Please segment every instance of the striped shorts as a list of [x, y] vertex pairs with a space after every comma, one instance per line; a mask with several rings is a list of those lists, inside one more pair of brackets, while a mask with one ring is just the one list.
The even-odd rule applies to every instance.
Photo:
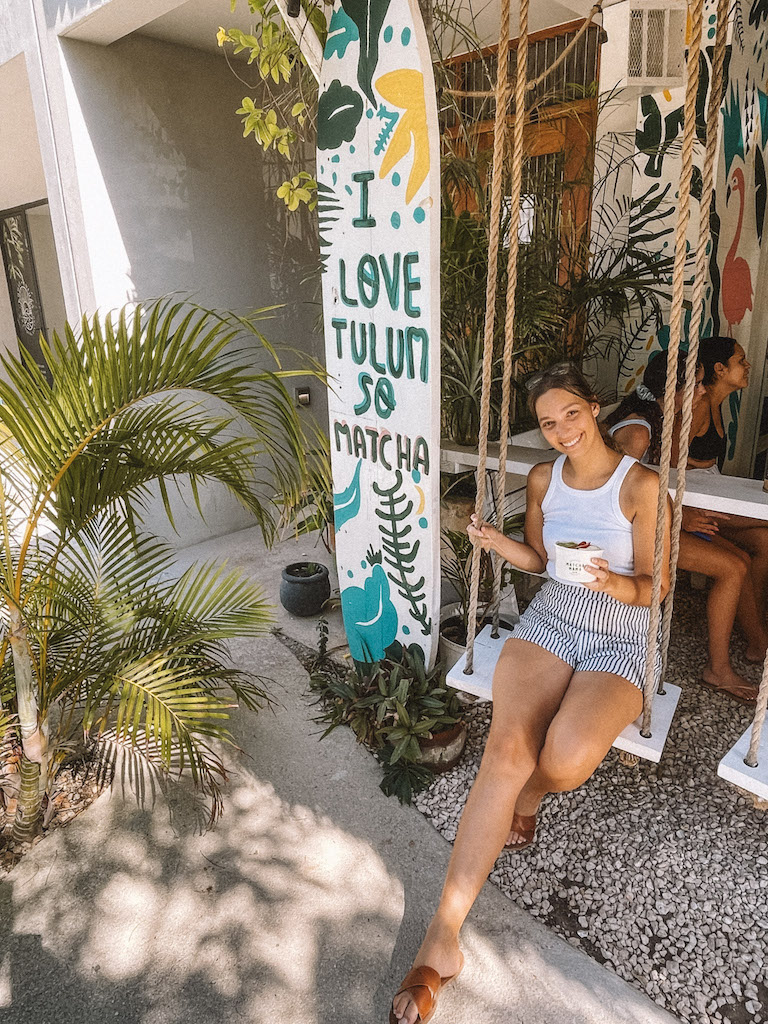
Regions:
[[[625, 604], [604, 593], [591, 591], [579, 585], [569, 585], [550, 579], [536, 595], [514, 628], [513, 636], [533, 643], [549, 651], [578, 671], [612, 672], [643, 690], [650, 608]], [[657, 686], [661, 675], [661, 655], [657, 649], [655, 674]]]

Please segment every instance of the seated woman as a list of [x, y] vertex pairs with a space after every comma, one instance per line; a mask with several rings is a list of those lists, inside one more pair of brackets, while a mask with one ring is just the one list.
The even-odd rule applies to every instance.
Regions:
[[[725, 456], [726, 442], [722, 413], [722, 403], [728, 395], [748, 386], [750, 366], [743, 349], [734, 339], [726, 337], [713, 337], [700, 341], [699, 358], [704, 370], [705, 398], [695, 411], [692, 425], [688, 464], [690, 472], [719, 473], [719, 464]], [[764, 628], [768, 586], [768, 522], [731, 514], [719, 532], [752, 556], [752, 575], [756, 599]], [[763, 661], [766, 645], [764, 640], [759, 644], [751, 645], [747, 655], [750, 660]]]
[[[768, 640], [763, 616], [759, 613], [750, 555], [722, 535], [721, 524], [730, 523], [730, 517], [684, 506], [678, 564], [681, 569], [698, 572], [712, 579], [707, 604], [709, 659], [700, 680], [707, 685], [724, 691], [740, 702], [751, 704], [756, 700], [757, 688], [734, 671], [730, 659], [729, 647], [734, 621], [738, 621], [747, 639], [747, 657], [761, 660]], [[611, 435], [624, 452], [651, 464], [657, 464], [660, 456], [667, 363], [666, 353], [658, 353], [650, 362], [638, 387], [605, 421]], [[678, 363], [675, 411], [677, 416], [682, 405], [686, 355], [681, 352]], [[700, 364], [697, 375], [697, 386], [694, 396], [694, 419], [705, 398], [703, 382], [704, 369]], [[673, 440], [672, 465], [677, 463], [676, 432], [680, 430], [678, 415]]]
[[[467, 530], [486, 550], [493, 550], [517, 568], [540, 573], [546, 567], [551, 577], [526, 609], [502, 651], [494, 674], [492, 722], [482, 761], [463, 813], [440, 902], [411, 970], [394, 998], [389, 1024], [425, 1022], [433, 1017], [440, 988], [458, 974], [464, 961], [459, 946], [459, 930], [504, 845], [510, 826], [526, 845], [533, 839], [536, 812], [545, 793], [574, 789], [589, 778], [620, 733], [641, 711], [649, 620], [659, 476], [630, 457], [622, 456], [605, 443], [597, 422], [599, 402], [583, 375], [570, 364], [559, 364], [529, 379], [529, 404], [548, 443], [560, 453], [556, 461], [539, 464], [529, 472], [524, 543], [509, 538], [492, 526], [475, 521]], [[557, 542], [591, 541], [605, 553], [587, 567], [594, 581], [584, 584], [557, 578]], [[666, 522], [664, 566], [668, 564], [669, 528]], [[662, 578], [662, 593], [668, 590], [668, 578]]]

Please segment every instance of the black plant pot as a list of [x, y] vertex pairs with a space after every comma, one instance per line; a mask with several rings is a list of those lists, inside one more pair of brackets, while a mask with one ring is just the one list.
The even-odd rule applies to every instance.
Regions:
[[[289, 564], [283, 569], [280, 590], [280, 601], [284, 608], [293, 615], [304, 617], [318, 614], [330, 596], [331, 590], [329, 575], [327, 567], [318, 563], [298, 562]], [[308, 574], [308, 565], [316, 566], [317, 571]]]

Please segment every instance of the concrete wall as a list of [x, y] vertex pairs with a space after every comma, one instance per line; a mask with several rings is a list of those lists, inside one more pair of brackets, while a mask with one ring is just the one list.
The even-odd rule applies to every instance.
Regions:
[[[220, 57], [134, 35], [107, 48], [68, 39], [62, 40], [65, 87], [83, 220], [91, 267], [95, 303], [103, 312], [135, 299], [144, 300], [174, 293], [190, 296], [200, 303], [245, 313], [260, 306], [288, 303], [263, 329], [271, 341], [285, 342], [320, 357], [322, 340], [313, 331], [315, 311], [307, 302], [311, 294], [298, 283], [307, 271], [302, 258], [290, 259], [291, 244], [284, 264], [277, 273], [275, 243], [285, 238], [258, 147], [243, 140], [236, 114], [244, 90]], [[203, 496], [208, 526], [194, 513], [179, 512], [179, 528], [186, 543], [250, 524], [247, 514], [211, 486]], [[163, 514], [150, 517], [151, 528], [171, 537]], [[316, 384], [314, 409], [323, 414], [323, 389]]]
[[[263, 327], [271, 342], [288, 344], [303, 352], [286, 358], [286, 365], [304, 365], [307, 352], [320, 358], [323, 342], [314, 329], [318, 309], [301, 281], [306, 275], [307, 242], [283, 221], [255, 143], [244, 140], [236, 111], [245, 91], [219, 53], [206, 53], [135, 35], [120, 38], [179, 5], [180, 0], [5, 0], [0, 6], [0, 103], [19, 116], [0, 120], [0, 209], [49, 197], [51, 224], [32, 223], [49, 324], [62, 320], [64, 304], [70, 321], [82, 313], [112, 309], [128, 301], [180, 292], [203, 304], [245, 312], [262, 305], [289, 304]], [[251, 524], [250, 519], [225, 493], [209, 487], [202, 496], [208, 524], [182, 508], [176, 520], [181, 537], [174, 535], [162, 514], [149, 516], [150, 527], [185, 544]], [[0, 332], [12, 338], [13, 327], [5, 282], [0, 280]], [[324, 387], [314, 382], [312, 413], [325, 418]], [[54, 263], [59, 263], [63, 292], [55, 297]], [[81, 38], [59, 37], [62, 29]]]

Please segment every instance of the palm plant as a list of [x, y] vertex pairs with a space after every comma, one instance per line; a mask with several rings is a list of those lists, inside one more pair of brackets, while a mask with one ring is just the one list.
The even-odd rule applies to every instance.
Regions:
[[254, 709], [267, 698], [262, 681], [232, 668], [224, 644], [230, 637], [263, 633], [270, 621], [260, 589], [237, 574], [212, 565], [196, 566], [174, 580], [170, 547], [141, 531], [149, 499], [158, 492], [173, 524], [170, 487], [186, 480], [199, 510], [201, 483], [220, 482], [255, 516], [267, 543], [274, 537], [276, 493], [297, 490], [303, 483], [306, 443], [283, 378], [306, 371], [285, 371], [257, 326], [268, 310], [244, 319], [178, 303], [158, 302], [111, 318], [84, 319], [77, 334], [68, 326], [48, 344], [42, 338], [43, 370], [25, 356], [3, 360], [7, 383], [0, 380], [0, 734], [14, 733], [22, 748], [14, 838], [28, 841], [39, 827], [42, 803], [57, 765], [75, 735], [110, 736], [169, 773], [186, 771], [211, 800], [212, 816], [218, 814], [224, 767], [212, 744], [230, 739], [226, 723], [236, 702]]

